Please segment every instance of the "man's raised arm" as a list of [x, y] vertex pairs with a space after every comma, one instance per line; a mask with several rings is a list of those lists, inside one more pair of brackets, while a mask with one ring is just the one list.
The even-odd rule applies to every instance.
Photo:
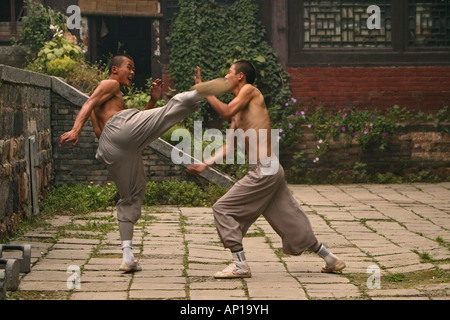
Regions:
[[120, 89], [120, 84], [116, 81], [110, 80], [106, 80], [101, 82], [94, 92], [82, 107], [76, 119], [73, 127], [71, 131], [64, 133], [60, 138], [60, 145], [64, 146], [68, 143], [73, 141], [72, 146], [75, 146], [78, 142], [79, 136], [81, 132], [82, 128], [85, 123], [89, 118], [92, 112], [96, 106], [100, 106], [113, 97]]

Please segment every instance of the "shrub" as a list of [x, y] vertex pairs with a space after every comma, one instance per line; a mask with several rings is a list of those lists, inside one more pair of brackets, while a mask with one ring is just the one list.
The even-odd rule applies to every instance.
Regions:
[[72, 73], [78, 68], [79, 64], [68, 56], [64, 56], [63, 58], [58, 58], [54, 60], [49, 61], [47, 64], [47, 74], [60, 77], [64, 77]]
[[117, 190], [114, 184], [108, 184], [105, 186], [95, 185], [91, 184], [87, 186], [79, 184], [69, 185], [65, 184], [52, 189], [45, 201], [41, 205], [40, 210], [45, 214], [86, 214], [93, 211], [100, 211], [114, 205], [118, 199]]
[[[86, 214], [95, 211], [102, 211], [114, 206], [120, 198], [115, 184], [111, 183], [104, 185], [96, 185], [92, 182], [88, 185], [76, 184], [70, 185], [64, 184], [52, 189], [45, 201], [41, 203], [40, 209], [43, 214], [65, 214], [69, 215], [80, 214]], [[148, 182], [147, 189], [144, 201], [144, 205], [152, 206], [157, 205], [200, 206], [211, 206], [227, 191], [224, 188], [213, 185], [208, 185], [202, 188], [192, 182], [165, 181], [163, 182]]]
[[205, 191], [193, 182], [165, 181], [160, 183], [154, 182], [149, 182], [147, 186], [147, 192], [144, 200], [144, 204], [149, 206], [158, 205], [168, 205], [191, 206], [195, 207], [202, 206], [210, 206], [216, 202], [226, 191], [226, 189], [216, 186], [211, 185], [205, 188]]

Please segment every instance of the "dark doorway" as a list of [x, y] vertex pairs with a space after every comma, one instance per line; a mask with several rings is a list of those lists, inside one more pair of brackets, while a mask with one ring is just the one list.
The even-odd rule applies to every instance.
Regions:
[[151, 40], [152, 20], [148, 18], [125, 17], [107, 16], [99, 16], [95, 19], [96, 27], [96, 60], [107, 63], [110, 57], [115, 54], [124, 53], [128, 54], [133, 57], [136, 69], [136, 74], [134, 82], [136, 87], [144, 88], [146, 81], [152, 74], [151, 65], [152, 49]]

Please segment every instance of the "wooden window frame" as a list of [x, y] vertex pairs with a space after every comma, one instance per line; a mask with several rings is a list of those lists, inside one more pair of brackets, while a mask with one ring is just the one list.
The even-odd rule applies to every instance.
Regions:
[[392, 47], [384, 48], [303, 48], [304, 26], [303, 14], [304, 0], [287, 0], [288, 29], [288, 66], [397, 66], [408, 65], [421, 66], [450, 65], [450, 47], [408, 47], [408, 0], [392, 0]]

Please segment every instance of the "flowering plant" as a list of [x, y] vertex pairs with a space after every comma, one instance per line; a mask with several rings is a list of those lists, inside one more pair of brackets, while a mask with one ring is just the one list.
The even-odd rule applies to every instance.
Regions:
[[312, 129], [316, 143], [314, 163], [320, 162], [320, 157], [328, 151], [328, 144], [330, 140], [341, 141], [344, 145], [356, 142], [361, 146], [362, 150], [366, 150], [373, 147], [377, 147], [381, 150], [386, 150], [389, 136], [393, 134], [396, 128], [401, 125], [400, 122], [415, 120], [419, 120], [423, 112], [415, 116], [405, 108], [401, 109], [398, 105], [387, 109], [383, 114], [375, 109], [363, 108], [359, 108], [350, 105], [344, 106], [337, 105], [333, 110], [325, 110], [323, 106], [315, 106], [303, 107], [297, 104], [296, 98], [292, 98], [286, 102], [285, 106], [290, 112], [279, 121], [275, 123], [275, 128], [279, 128], [279, 135], [278, 139], [281, 148], [291, 148], [296, 145], [304, 134], [304, 128]]

